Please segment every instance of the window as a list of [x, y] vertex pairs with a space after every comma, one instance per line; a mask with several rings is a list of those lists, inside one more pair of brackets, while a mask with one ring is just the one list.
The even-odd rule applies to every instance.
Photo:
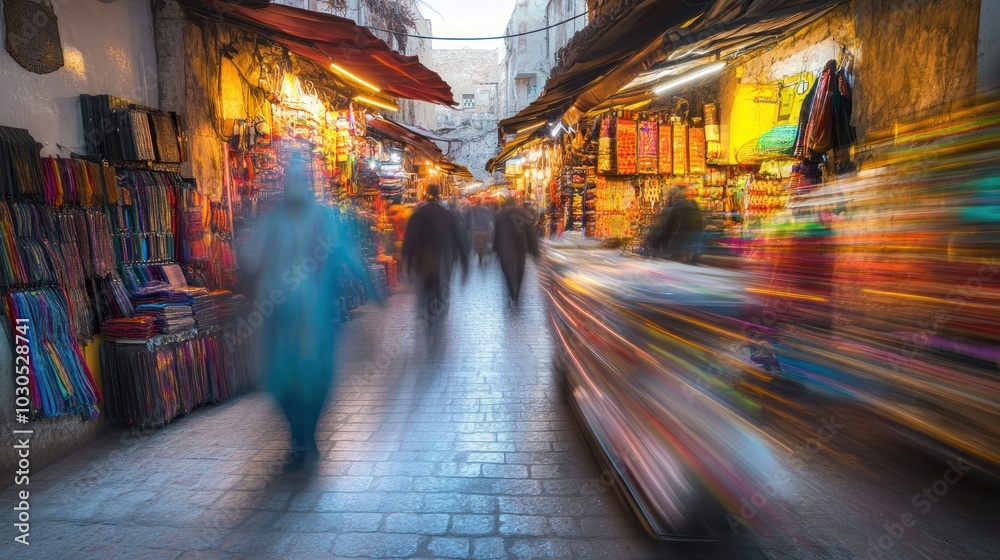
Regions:
[[462, 108], [465, 109], [471, 108], [475, 108], [476, 104], [476, 96], [473, 94], [463, 94], [462, 99]]

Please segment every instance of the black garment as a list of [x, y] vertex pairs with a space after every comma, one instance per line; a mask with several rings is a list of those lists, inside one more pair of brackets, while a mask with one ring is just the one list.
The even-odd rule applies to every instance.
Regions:
[[407, 272], [416, 275], [425, 307], [429, 314], [428, 319], [432, 320], [444, 309], [455, 260], [460, 260], [464, 270], [467, 270], [469, 249], [466, 238], [454, 213], [442, 207], [436, 202], [432, 201], [418, 208], [410, 218], [403, 242], [402, 253], [404, 264]]
[[671, 254], [671, 258], [692, 262], [697, 260], [702, 251], [701, 238], [703, 227], [702, 212], [694, 201], [683, 197], [667, 208], [662, 215], [661, 222], [654, 233], [650, 241], [652, 248]]
[[515, 303], [519, 300], [520, 288], [524, 273], [526, 256], [530, 253], [536, 260], [539, 255], [537, 236], [534, 225], [534, 220], [526, 211], [509, 205], [497, 214], [494, 228], [493, 247], [499, 258], [510, 296]]

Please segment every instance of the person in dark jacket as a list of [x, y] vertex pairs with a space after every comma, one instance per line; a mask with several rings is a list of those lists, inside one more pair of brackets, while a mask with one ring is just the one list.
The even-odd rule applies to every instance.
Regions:
[[652, 248], [668, 255], [671, 259], [694, 264], [698, 261], [702, 252], [702, 241], [703, 223], [702, 212], [693, 199], [686, 195], [686, 189], [680, 187], [674, 191], [673, 202], [665, 208], [660, 221], [650, 240]]
[[409, 219], [402, 247], [402, 256], [406, 272], [416, 279], [420, 293], [421, 311], [426, 310], [428, 321], [432, 323], [446, 310], [454, 262], [461, 261], [463, 274], [467, 274], [469, 251], [466, 238], [454, 213], [442, 207], [439, 201], [439, 186], [430, 184], [427, 189], [427, 203], [416, 209]]
[[493, 248], [498, 256], [512, 302], [516, 305], [519, 300], [521, 284], [524, 276], [526, 256], [530, 253], [536, 260], [539, 256], [539, 250], [537, 236], [534, 225], [534, 219], [522, 209], [517, 207], [515, 199], [509, 199], [504, 207], [496, 216], [493, 235]]

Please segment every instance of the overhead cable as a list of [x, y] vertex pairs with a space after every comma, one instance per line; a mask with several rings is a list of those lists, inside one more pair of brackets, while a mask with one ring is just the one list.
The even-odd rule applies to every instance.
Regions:
[[463, 41], [488, 40], [495, 40], [518, 37], [544, 31], [570, 22], [587, 15], [586, 11], [570, 18], [545, 27], [533, 30], [507, 35], [491, 37], [446, 37], [428, 36], [396, 32], [391, 30], [370, 26], [364, 26], [372, 30], [389, 33], [399, 36], [422, 39], [442, 40]]

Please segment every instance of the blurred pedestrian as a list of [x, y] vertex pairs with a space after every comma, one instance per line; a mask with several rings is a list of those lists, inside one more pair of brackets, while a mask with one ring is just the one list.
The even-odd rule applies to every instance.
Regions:
[[700, 209], [692, 197], [693, 193], [683, 186], [677, 186], [671, 194], [671, 202], [664, 209], [659, 223], [652, 233], [650, 240], [651, 247], [666, 255], [671, 259], [694, 264], [698, 262], [702, 253], [703, 217]]
[[446, 309], [454, 262], [461, 261], [463, 274], [467, 273], [469, 251], [466, 238], [454, 214], [440, 205], [438, 185], [427, 186], [427, 201], [411, 215], [403, 242], [402, 254], [406, 271], [417, 280], [421, 309], [427, 312], [427, 320], [432, 323]]
[[388, 212], [388, 217], [393, 228], [394, 238], [394, 257], [398, 264], [401, 260], [402, 246], [408, 221], [412, 212], [410, 208], [402, 204], [402, 200], [401, 196], [395, 196]]
[[516, 305], [519, 301], [521, 284], [524, 276], [526, 256], [530, 253], [536, 260], [539, 256], [538, 241], [534, 226], [534, 220], [526, 211], [517, 207], [515, 198], [508, 198], [504, 207], [496, 216], [493, 237], [493, 250], [497, 253], [512, 303]]
[[550, 201], [547, 211], [548, 227], [548, 237], [552, 238], [556, 236], [558, 232], [560, 213], [555, 201]]
[[493, 231], [494, 223], [494, 213], [491, 208], [482, 204], [481, 200], [477, 200], [470, 210], [469, 214], [469, 218], [472, 248], [478, 257], [479, 264], [482, 264], [484, 256], [488, 248]]
[[282, 410], [289, 424], [291, 449], [289, 468], [296, 469], [313, 463], [320, 457], [315, 432], [334, 374], [334, 356], [337, 345], [334, 319], [339, 316], [341, 296], [341, 275], [347, 270], [361, 281], [369, 297], [377, 300], [382, 296], [374, 288], [357, 247], [353, 246], [342, 231], [331, 210], [316, 203], [311, 187], [311, 176], [306, 173], [303, 160], [294, 160], [288, 171], [283, 203], [264, 218], [257, 228], [255, 250], [247, 264], [254, 279], [255, 305], [263, 316], [261, 331], [266, 386]]

